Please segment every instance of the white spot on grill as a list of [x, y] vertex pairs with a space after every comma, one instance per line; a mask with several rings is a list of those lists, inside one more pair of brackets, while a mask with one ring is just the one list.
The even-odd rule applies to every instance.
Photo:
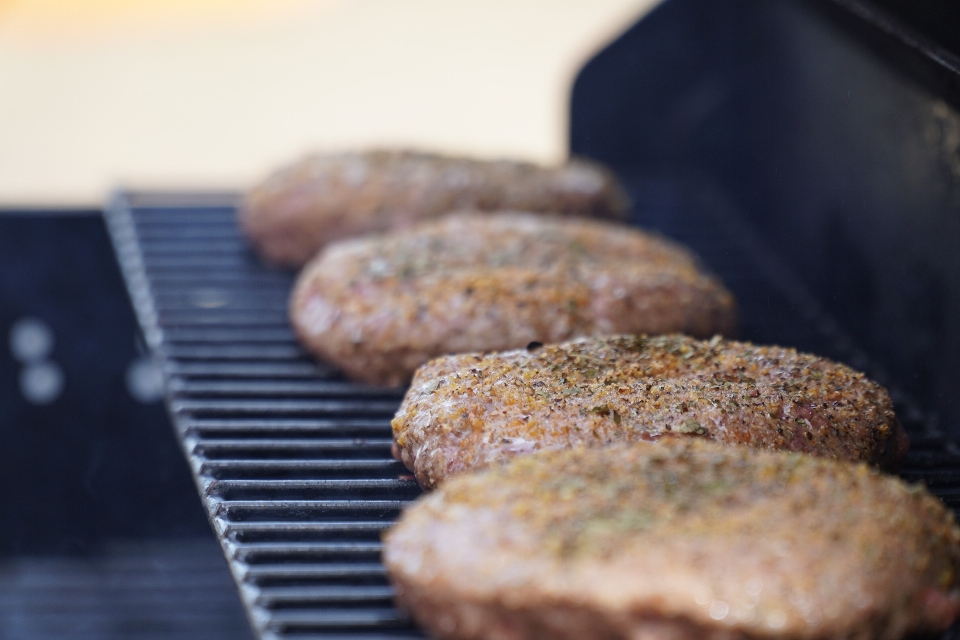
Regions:
[[193, 305], [198, 308], [219, 308], [225, 306], [228, 302], [228, 297], [222, 290], [216, 289], [197, 289], [190, 294], [190, 298]]
[[28, 402], [38, 405], [47, 405], [56, 400], [62, 393], [64, 386], [64, 375], [60, 366], [53, 362], [29, 363], [20, 373], [20, 386], [22, 394]]
[[10, 331], [9, 338], [10, 349], [14, 357], [22, 363], [35, 362], [41, 361], [49, 356], [53, 349], [55, 341], [54, 335], [48, 324], [39, 318], [31, 317], [24, 317], [15, 322]]
[[164, 382], [161, 369], [154, 360], [148, 357], [144, 357], [133, 361], [127, 368], [125, 378], [128, 391], [132, 397], [142, 403], [147, 404], [155, 402], [161, 399], [164, 393]]

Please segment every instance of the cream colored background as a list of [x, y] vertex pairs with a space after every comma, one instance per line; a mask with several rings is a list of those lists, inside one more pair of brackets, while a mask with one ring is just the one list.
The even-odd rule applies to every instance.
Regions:
[[636, 20], [654, 0], [0, 0], [0, 204], [98, 204], [115, 185], [161, 188], [240, 188], [276, 165], [312, 149], [334, 149], [381, 144], [405, 144], [486, 156], [508, 155], [555, 162], [566, 155], [567, 100], [574, 73], [592, 53]]

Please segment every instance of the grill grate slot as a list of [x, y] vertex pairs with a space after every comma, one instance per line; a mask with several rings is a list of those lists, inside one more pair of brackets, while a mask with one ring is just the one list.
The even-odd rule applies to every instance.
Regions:
[[318, 379], [332, 377], [333, 371], [309, 362], [292, 362], [270, 363], [255, 362], [179, 363], [168, 362], [165, 369], [169, 377], [221, 379], [244, 379], [248, 378], [265, 382], [275, 382], [279, 379], [307, 379], [313, 381]]
[[[410, 640], [423, 638], [391, 604], [392, 593], [380, 561], [380, 537], [403, 507], [421, 493], [416, 483], [390, 455], [390, 420], [400, 401], [401, 391], [373, 389], [345, 382], [328, 366], [314, 362], [298, 345], [287, 321], [287, 303], [293, 275], [264, 267], [249, 250], [235, 224], [235, 196], [121, 194], [107, 212], [107, 223], [145, 337], [165, 375], [170, 413], [256, 634], [265, 639]], [[762, 244], [721, 197], [700, 185], [635, 180], [630, 193], [644, 215], [640, 222], [692, 246], [737, 295], [743, 315], [742, 337], [759, 342], [787, 344], [868, 368], [869, 362]], [[925, 428], [923, 414], [892, 389], [914, 444], [901, 475], [926, 483], [953, 508], [960, 508], [960, 449]], [[882, 380], [883, 371], [870, 368], [870, 374]]]
[[415, 480], [388, 479], [377, 479], [346, 480], [342, 479], [322, 480], [291, 480], [229, 479], [214, 481], [207, 491], [226, 500], [259, 499], [303, 499], [326, 498], [339, 499], [343, 498], [376, 500], [399, 496], [414, 500], [420, 492]]
[[346, 521], [289, 522], [275, 521], [251, 522], [225, 522], [221, 531], [226, 541], [245, 542], [273, 542], [284, 541], [288, 543], [295, 542], [324, 541], [378, 541], [381, 533], [389, 527], [390, 522], [369, 520]]
[[232, 399], [228, 400], [214, 399], [209, 400], [197, 399], [186, 399], [172, 402], [170, 408], [173, 413], [195, 417], [225, 418], [238, 416], [279, 418], [303, 416], [307, 415], [321, 417], [381, 417], [388, 421], [398, 404], [392, 401], [340, 400], [251, 400]]
[[206, 456], [209, 460], [224, 457], [241, 457], [245, 455], [255, 456], [260, 455], [267, 458], [308, 457], [326, 458], [332, 456], [349, 456], [356, 453], [369, 454], [372, 450], [379, 453], [390, 452], [391, 438], [377, 438], [375, 439], [362, 439], [292, 440], [268, 439], [252, 440], [206, 440], [198, 442], [193, 448], [193, 453]]
[[225, 381], [214, 379], [192, 381], [171, 380], [171, 389], [185, 396], [205, 396], [209, 397], [230, 396], [265, 396], [281, 398], [288, 397], [319, 397], [323, 398], [354, 397], [390, 397], [391, 394], [374, 389], [360, 387], [337, 381], [328, 382], [314, 381], [282, 381], [266, 380], [244, 381]]
[[267, 311], [234, 313], [210, 313], [189, 308], [164, 309], [159, 318], [162, 325], [174, 327], [181, 326], [187, 327], [202, 326], [242, 327], [259, 326], [282, 326], [287, 324], [287, 315], [285, 310], [276, 309]]
[[405, 468], [395, 461], [375, 458], [373, 459], [320, 460], [302, 459], [280, 460], [256, 460], [234, 459], [202, 461], [199, 467], [200, 474], [208, 475], [214, 479], [248, 479], [259, 478], [293, 479], [382, 478], [396, 477], [405, 472]]
[[305, 434], [319, 434], [343, 436], [389, 433], [390, 428], [389, 419], [373, 420], [333, 420], [315, 419], [245, 420], [241, 419], [207, 420], [186, 419], [181, 425], [186, 433], [250, 436], [268, 433], [272, 437], [280, 437], [284, 436], [299, 437]]

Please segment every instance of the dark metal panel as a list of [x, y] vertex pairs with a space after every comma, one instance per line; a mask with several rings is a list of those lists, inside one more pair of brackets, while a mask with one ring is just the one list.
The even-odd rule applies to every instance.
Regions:
[[[885, 370], [889, 381], [909, 393], [946, 434], [960, 436], [960, 211], [960, 62], [864, 0], [667, 0], [588, 63], [575, 81], [571, 106], [571, 151], [612, 163], [627, 175], [683, 177], [715, 184], [760, 235], [762, 242], [807, 288], [813, 298], [841, 327], [848, 338]], [[922, 13], [927, 3], [912, 3]]]

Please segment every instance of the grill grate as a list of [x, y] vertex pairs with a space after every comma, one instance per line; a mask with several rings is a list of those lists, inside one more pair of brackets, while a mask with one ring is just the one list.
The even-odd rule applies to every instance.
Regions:
[[317, 364], [300, 349], [286, 320], [286, 301], [293, 275], [264, 268], [248, 251], [235, 226], [231, 199], [198, 201], [130, 196], [118, 196], [106, 217], [145, 338], [163, 368], [167, 383], [169, 410], [254, 629], [263, 638], [320, 636], [356, 640], [420, 638], [407, 619], [394, 609], [380, 556], [380, 534], [420, 490], [414, 481], [399, 477], [406, 471], [390, 457], [390, 420], [401, 398], [399, 393], [360, 387], [336, 378], [332, 370]]
[[[255, 632], [265, 639], [399, 640], [423, 637], [391, 603], [391, 592], [380, 559], [380, 536], [406, 503], [420, 495], [418, 486], [390, 456], [390, 421], [402, 395], [345, 382], [330, 368], [314, 362], [297, 344], [285, 315], [292, 274], [266, 269], [250, 251], [235, 224], [235, 199], [229, 195], [119, 194], [107, 212], [107, 221], [144, 337], [166, 376], [168, 409]], [[758, 342], [786, 344], [848, 362], [886, 383], [886, 375], [867, 358], [764, 247], [721, 197], [702, 187], [646, 180], [629, 183], [642, 224], [691, 245], [738, 296], [744, 321], [742, 337]], [[923, 414], [894, 388], [893, 396], [914, 444], [902, 476], [924, 481], [953, 508], [960, 508], [960, 452], [924, 422]]]

